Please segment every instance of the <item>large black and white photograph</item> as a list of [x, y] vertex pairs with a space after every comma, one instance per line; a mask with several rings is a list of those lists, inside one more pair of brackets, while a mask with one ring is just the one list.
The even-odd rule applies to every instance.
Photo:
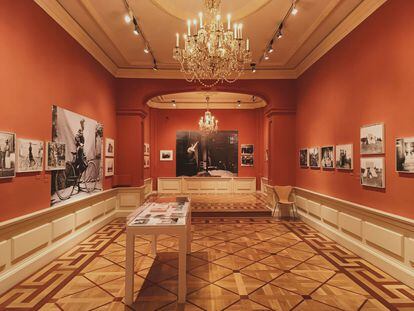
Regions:
[[114, 157], [115, 148], [114, 143], [114, 139], [110, 138], [106, 138], [105, 141], [105, 156], [108, 157]]
[[[218, 131], [209, 135], [205, 135], [197, 131], [177, 131], [176, 136], [176, 176], [209, 176], [228, 177], [237, 176], [238, 172], [238, 131]], [[246, 164], [252, 160], [245, 158]]]
[[396, 139], [396, 171], [403, 173], [414, 173], [414, 137], [407, 137], [405, 138], [400, 138]]
[[371, 157], [367, 158], [361, 158], [361, 185], [370, 187], [381, 188], [385, 188], [385, 167], [384, 162], [385, 162], [383, 157]]
[[17, 141], [17, 148], [18, 152], [17, 163], [18, 163], [17, 168], [17, 173], [34, 172], [39, 172], [43, 171], [44, 147], [44, 143], [43, 141], [28, 139], [23, 139], [19, 138]]
[[300, 167], [308, 167], [308, 149], [300, 149], [299, 152], [299, 159]]
[[360, 130], [360, 154], [383, 154], [385, 151], [385, 143], [384, 124], [380, 123], [377, 124], [362, 126]]
[[336, 148], [336, 168], [342, 170], [352, 170], [353, 168], [353, 145], [351, 144], [345, 144], [343, 145], [337, 145]]
[[334, 148], [333, 146], [324, 146], [322, 147], [321, 148], [321, 165], [323, 169], [334, 169], [335, 165], [335, 161]]
[[309, 167], [314, 168], [319, 168], [320, 166], [320, 160], [319, 147], [313, 147], [308, 149], [309, 163]]
[[52, 171], [51, 196], [51, 205], [81, 196], [89, 195], [91, 193], [102, 190], [103, 160], [103, 125], [94, 120], [65, 109], [53, 105], [52, 112], [52, 141], [65, 145], [65, 163], [62, 170]]
[[57, 142], [47, 142], [46, 145], [46, 170], [49, 171], [60, 170], [64, 170], [66, 166], [66, 148], [65, 144]]
[[16, 171], [16, 136], [14, 133], [4, 132], [0, 132], [0, 178], [10, 178], [15, 177]]

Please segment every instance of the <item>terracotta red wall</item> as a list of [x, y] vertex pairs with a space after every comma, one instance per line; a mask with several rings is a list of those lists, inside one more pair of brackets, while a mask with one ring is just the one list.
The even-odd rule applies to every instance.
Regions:
[[[114, 78], [99, 64], [68, 34], [57, 24], [33, 1], [9, 1], [1, 5], [0, 14], [0, 100], [1, 114], [0, 131], [8, 131], [16, 133], [18, 137], [45, 140], [51, 140], [51, 105], [57, 105], [97, 120], [104, 123], [104, 136], [115, 137], [116, 132], [115, 117], [115, 91]], [[0, 180], [0, 221], [15, 217], [46, 208], [50, 206], [50, 173], [43, 172], [39, 174], [17, 174], [17, 178]], [[112, 185], [112, 178], [105, 178], [104, 187], [109, 189]]]
[[[308, 70], [298, 81], [297, 121], [296, 179], [297, 186], [305, 188], [403, 216], [414, 218], [414, 200], [412, 193], [414, 186], [414, 176], [395, 173], [395, 137], [414, 136], [413, 118], [414, 114], [414, 60], [413, 56], [414, 46], [414, 1], [394, 0], [387, 2], [342, 41], [331, 51]], [[363, 188], [359, 181], [360, 158], [359, 137], [360, 126], [384, 121], [386, 134], [386, 189]], [[327, 172], [318, 170], [300, 169], [298, 163], [298, 148], [341, 143], [354, 143], [354, 173], [334, 171]]]
[[[152, 164], [153, 168], [152, 173], [152, 178], [176, 176], [176, 132], [182, 130], [191, 130], [198, 131], [198, 122], [200, 118], [204, 113], [204, 110], [189, 110], [151, 109], [153, 124], [155, 131], [151, 141], [152, 151]], [[260, 177], [261, 168], [263, 164], [262, 157], [262, 144], [261, 121], [262, 109], [256, 109], [254, 110], [211, 110], [212, 114], [219, 120], [219, 130], [237, 130], [239, 137], [239, 159], [238, 176], [243, 177]], [[255, 165], [252, 167], [241, 167], [240, 158], [240, 144], [255, 144]], [[174, 150], [174, 161], [159, 161], [159, 150], [169, 150]]]

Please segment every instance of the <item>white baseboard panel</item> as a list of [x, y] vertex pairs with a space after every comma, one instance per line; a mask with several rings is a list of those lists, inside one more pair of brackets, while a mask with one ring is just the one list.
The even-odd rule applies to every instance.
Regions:
[[102, 227], [116, 218], [120, 217], [116, 211], [112, 211], [112, 212], [83, 227], [40, 251], [8, 269], [1, 274], [0, 275], [0, 294], [5, 292], [37, 271], [78, 244], [97, 231]]
[[395, 278], [411, 287], [414, 287], [414, 269], [413, 256], [414, 246], [413, 242], [414, 230], [414, 220], [409, 219], [383, 212], [378, 210], [300, 188], [295, 188], [295, 198], [299, 214], [302, 220], [312, 227]]

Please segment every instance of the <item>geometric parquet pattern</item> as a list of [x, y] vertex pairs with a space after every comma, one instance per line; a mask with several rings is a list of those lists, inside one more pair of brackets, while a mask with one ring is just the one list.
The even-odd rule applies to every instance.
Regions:
[[[150, 254], [150, 236], [136, 237], [135, 276], [135, 310], [230, 310], [234, 311], [249, 310], [414, 310], [414, 291], [377, 268], [319, 233], [300, 221], [280, 221], [273, 218], [194, 218], [192, 252], [187, 259], [187, 304], [177, 306], [178, 240], [174, 237], [163, 235], [158, 239], [158, 254], [154, 259]], [[104, 227], [76, 247], [48, 265], [0, 297], [0, 310], [131, 310], [123, 304], [124, 294], [125, 239], [124, 219], [118, 219]]]

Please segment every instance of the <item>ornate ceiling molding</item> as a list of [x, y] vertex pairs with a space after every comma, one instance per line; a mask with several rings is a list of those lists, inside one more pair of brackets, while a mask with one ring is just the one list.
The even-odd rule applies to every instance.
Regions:
[[[43, 0], [33, 0], [77, 41], [105, 68], [115, 77], [124, 78], [140, 78], [163, 79], [182, 79], [181, 73], [177, 70], [172, 69], [153, 71], [152, 69], [130, 68], [120, 68], [85, 31], [66, 11], [57, 1]], [[364, 0], [326, 37], [325, 37], [311, 53], [307, 55], [297, 67], [288, 69], [268, 68], [264, 69], [260, 68], [254, 74], [249, 71], [245, 73], [241, 79], [295, 79], [299, 77], [310, 67], [347, 35], [383, 4], [388, 0]], [[264, 3], [268, 0], [261, 0]]]

